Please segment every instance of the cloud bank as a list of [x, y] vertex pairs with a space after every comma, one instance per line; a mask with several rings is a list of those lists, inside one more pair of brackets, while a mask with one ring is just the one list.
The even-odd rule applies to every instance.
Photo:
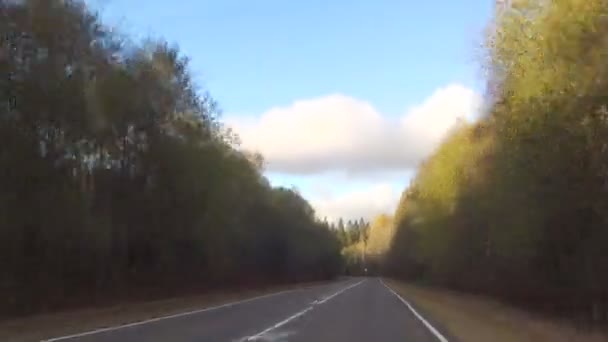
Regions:
[[389, 183], [379, 182], [379, 183], [367, 185], [358, 189], [337, 194], [309, 198], [311, 203], [315, 209], [317, 216], [321, 218], [325, 217], [330, 221], [335, 221], [340, 218], [356, 220], [362, 217], [368, 220], [381, 213], [387, 213], [392, 214], [395, 210], [399, 200], [402, 190]]
[[292, 174], [314, 174], [327, 171], [341, 171], [362, 173], [413, 168], [436, 147], [448, 130], [460, 119], [470, 118], [479, 111], [482, 97], [474, 91], [456, 83], [437, 90], [420, 104], [409, 109], [400, 117], [389, 117], [383, 115], [367, 102], [340, 94], [298, 101], [287, 107], [274, 108], [255, 118], [228, 117], [227, 122], [239, 135], [244, 148], [264, 154], [267, 170]]
[[338, 94], [293, 102], [290, 106], [273, 108], [254, 118], [228, 117], [227, 122], [241, 138], [243, 148], [260, 152], [264, 157], [267, 171], [276, 175], [289, 175], [305, 181], [300, 181], [295, 186], [306, 185], [306, 196], [320, 217], [353, 219], [361, 217], [370, 219], [381, 213], [393, 213], [403, 188], [395, 182], [399, 178], [402, 184], [406, 184], [407, 178], [425, 157], [434, 150], [452, 127], [461, 119], [470, 120], [475, 119], [481, 109], [481, 96], [473, 90], [458, 84], [453, 84], [438, 89], [416, 106], [411, 107], [400, 116], [384, 116], [368, 102]]

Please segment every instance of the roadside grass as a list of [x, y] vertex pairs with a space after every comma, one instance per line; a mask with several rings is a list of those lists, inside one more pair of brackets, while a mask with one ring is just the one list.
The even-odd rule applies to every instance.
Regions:
[[150, 319], [197, 310], [282, 291], [325, 284], [330, 281], [320, 281], [294, 284], [274, 286], [236, 291], [215, 291], [200, 295], [193, 295], [160, 300], [126, 303], [104, 307], [81, 309], [38, 315], [10, 320], [0, 321], [0, 341], [14, 342], [38, 341], [45, 339], [79, 333], [92, 330], [138, 322]]
[[428, 314], [433, 321], [437, 322], [452, 336], [462, 342], [567, 342], [591, 342], [608, 341], [608, 334], [597, 332], [581, 331], [568, 324], [548, 319], [498, 302], [487, 297], [459, 293], [447, 290], [424, 287], [392, 280], [385, 280], [386, 284], [415, 306], [423, 311], [422, 315]]

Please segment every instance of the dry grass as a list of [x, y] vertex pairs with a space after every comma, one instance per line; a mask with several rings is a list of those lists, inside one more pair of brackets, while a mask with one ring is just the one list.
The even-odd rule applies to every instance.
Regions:
[[386, 283], [397, 292], [425, 312], [446, 329], [449, 333], [460, 341], [467, 342], [524, 342], [531, 341], [538, 342], [542, 341], [559, 342], [591, 342], [608, 341], [608, 335], [603, 334], [579, 331], [571, 326], [552, 321], [480, 296], [462, 294], [446, 290], [431, 289], [395, 281], [387, 281]]
[[0, 341], [15, 342], [38, 341], [42, 339], [72, 334], [107, 327], [131, 323], [144, 320], [223, 304], [274, 292], [300, 287], [306, 287], [322, 284], [326, 282], [314, 282], [305, 284], [278, 286], [262, 289], [253, 289], [236, 292], [216, 292], [195, 296], [191, 296], [146, 302], [132, 303], [102, 308], [96, 308], [41, 315], [0, 322]]

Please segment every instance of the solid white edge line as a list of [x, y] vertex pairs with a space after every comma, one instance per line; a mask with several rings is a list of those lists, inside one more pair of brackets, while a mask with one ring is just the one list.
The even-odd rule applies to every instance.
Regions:
[[412, 313], [432, 332], [439, 341], [444, 342], [448, 342], [447, 338], [446, 338], [426, 320], [411, 306], [409, 302], [404, 299], [398, 294], [388, 286], [384, 283], [382, 279], [380, 279], [381, 284], [386, 288], [393, 294], [403, 302]]
[[[298, 288], [267, 294], [234, 302], [224, 304], [186, 312], [154, 318], [146, 320], [131, 323], [92, 330], [74, 334], [41, 340], [41, 342], [51, 342], [71, 339], [115, 330], [151, 323], [163, 320], [181, 317], [215, 310], [245, 303], [256, 300], [274, 296], [286, 293], [304, 290], [316, 287], [315, 285], [311, 286]], [[319, 286], [325, 286], [329, 284], [316, 285]]]
[[240, 339], [239, 341], [253, 341], [258, 339], [263, 336], [269, 332], [278, 328], [303, 315], [309, 311], [312, 310], [315, 305], [319, 305], [324, 303], [347, 290], [359, 285], [367, 279], [364, 279], [356, 283], [348, 286], [342, 289], [327, 297], [320, 301], [314, 301], [306, 308], [287, 318], [260, 332], [245, 338]]

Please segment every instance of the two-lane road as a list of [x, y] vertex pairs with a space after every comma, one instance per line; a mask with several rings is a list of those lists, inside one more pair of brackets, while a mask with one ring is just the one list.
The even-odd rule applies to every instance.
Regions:
[[228, 342], [261, 341], [310, 342], [384, 342], [401, 341], [424, 342], [444, 342], [448, 341], [440, 333], [402, 299], [376, 278], [355, 278], [324, 285], [281, 292], [212, 308], [195, 311], [117, 327], [113, 327], [74, 335], [54, 338], [47, 341], [120, 342], [191, 341]]

